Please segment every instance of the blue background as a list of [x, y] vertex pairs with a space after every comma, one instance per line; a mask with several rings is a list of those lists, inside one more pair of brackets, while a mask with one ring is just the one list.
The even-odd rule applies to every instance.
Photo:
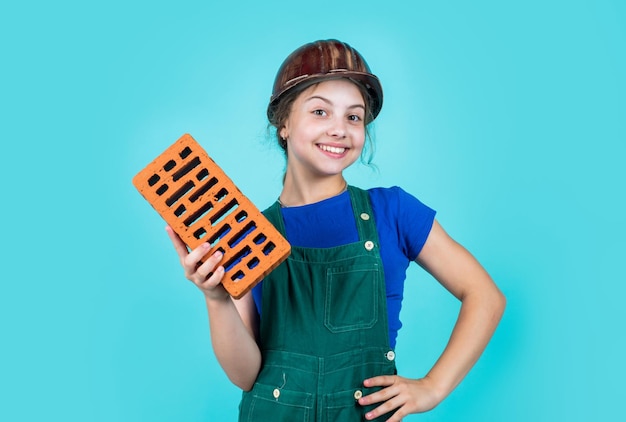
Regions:
[[[349, 171], [350, 182], [361, 187], [400, 185], [437, 210], [442, 225], [483, 263], [509, 299], [506, 314], [485, 354], [459, 388], [434, 411], [406, 420], [443, 421], [613, 420], [623, 412], [624, 342], [624, 206], [626, 119], [626, 5], [619, 0], [435, 1], [379, 1], [303, 3], [269, 0], [262, 2], [25, 2], [0, 6], [0, 116], [2, 201], [0, 419], [8, 421], [183, 421], [234, 420], [240, 394], [226, 379], [213, 357], [202, 296], [184, 277], [159, 217], [133, 188], [130, 178], [180, 136], [189, 131], [260, 208], [269, 205], [279, 193], [284, 161], [266, 132], [265, 110], [276, 69], [287, 54], [305, 42], [334, 36], [357, 47], [383, 82], [386, 103], [375, 124], [377, 172], [359, 164]], [[455, 319], [459, 303], [415, 265], [409, 273], [398, 353], [400, 374], [413, 377], [423, 376], [443, 349]]]

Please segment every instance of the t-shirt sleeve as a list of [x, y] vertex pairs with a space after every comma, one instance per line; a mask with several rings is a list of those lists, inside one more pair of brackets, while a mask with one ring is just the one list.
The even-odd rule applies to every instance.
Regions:
[[392, 190], [397, 199], [397, 227], [400, 244], [405, 254], [411, 261], [415, 261], [426, 241], [432, 228], [434, 221], [436, 212], [414, 196], [410, 194], [398, 187], [392, 188]]

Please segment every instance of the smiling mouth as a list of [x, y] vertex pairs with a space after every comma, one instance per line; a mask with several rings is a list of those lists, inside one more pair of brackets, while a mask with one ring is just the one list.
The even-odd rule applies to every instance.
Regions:
[[336, 147], [320, 144], [317, 146], [322, 150], [326, 152], [328, 152], [336, 154], [343, 154], [347, 149], [348, 148], [342, 147]]

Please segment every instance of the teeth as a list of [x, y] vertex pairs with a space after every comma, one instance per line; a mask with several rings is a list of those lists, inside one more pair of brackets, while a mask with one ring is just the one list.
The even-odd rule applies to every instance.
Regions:
[[326, 145], [319, 145], [320, 149], [321, 149], [325, 151], [337, 154], [341, 154], [347, 149], [345, 148], [334, 147]]

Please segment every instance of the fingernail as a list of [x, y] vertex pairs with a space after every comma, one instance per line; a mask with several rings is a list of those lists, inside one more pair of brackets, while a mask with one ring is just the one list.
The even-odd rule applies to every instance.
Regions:
[[222, 252], [218, 250], [218, 251], [215, 252], [214, 256], [219, 259], [220, 258], [222, 258]]

